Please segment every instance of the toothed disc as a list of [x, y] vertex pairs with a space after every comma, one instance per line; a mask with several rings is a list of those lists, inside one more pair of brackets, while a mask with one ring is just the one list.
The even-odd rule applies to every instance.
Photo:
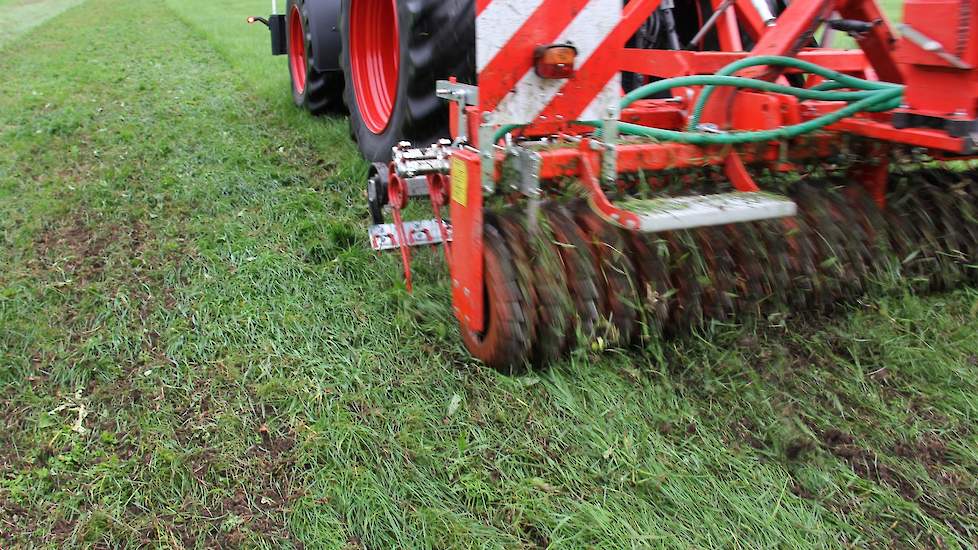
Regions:
[[602, 319], [608, 323], [608, 330], [599, 332], [604, 334], [609, 341], [625, 344], [631, 342], [638, 334], [637, 308], [639, 303], [638, 288], [636, 284], [636, 270], [625, 249], [625, 241], [619, 229], [605, 222], [593, 212], [586, 202], [580, 201], [572, 206], [572, 212], [578, 224], [587, 237], [595, 260], [595, 268], [601, 301]]
[[639, 283], [639, 293], [645, 325], [644, 335], [648, 338], [657, 338], [663, 331], [668, 322], [676, 292], [669, 276], [668, 267], [669, 250], [667, 244], [660, 236], [636, 233], [627, 236], [628, 244], [635, 260]]
[[670, 302], [671, 308], [668, 330], [675, 335], [703, 326], [703, 282], [709, 283], [708, 276], [699, 251], [689, 231], [676, 231], [662, 234], [664, 239], [668, 245], [669, 273], [676, 292], [676, 299]]
[[497, 223], [504, 238], [509, 245], [530, 302], [527, 306], [531, 313], [526, 316], [531, 320], [531, 361], [534, 365], [543, 366], [559, 358], [572, 325], [570, 320], [574, 314], [574, 307], [563, 281], [563, 273], [558, 273], [560, 260], [553, 259], [556, 255], [549, 246], [540, 246], [542, 239], [529, 235], [527, 228], [525, 211], [507, 210], [498, 217]]
[[595, 277], [593, 256], [584, 236], [569, 216], [565, 208], [557, 203], [548, 203], [542, 206], [541, 213], [552, 233], [552, 245], [558, 254], [564, 268], [566, 285], [576, 307], [577, 312], [576, 325], [585, 341], [591, 341], [599, 319], [599, 297]]

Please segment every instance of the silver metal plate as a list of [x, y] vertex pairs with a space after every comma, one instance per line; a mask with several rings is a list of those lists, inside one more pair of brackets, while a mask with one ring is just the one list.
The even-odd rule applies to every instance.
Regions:
[[408, 194], [411, 197], [425, 197], [429, 196], [429, 190], [427, 177], [422, 176], [418, 177], [410, 178], [407, 180]]
[[[404, 229], [408, 246], [414, 247], [440, 244], [446, 241], [451, 242], [452, 238], [452, 229], [449, 223], [445, 222], [447, 238], [443, 238], [439, 222], [435, 219], [428, 220], [408, 221], [404, 222]], [[401, 248], [395, 223], [372, 225], [369, 231], [371, 246], [376, 252]]]
[[640, 222], [640, 232], [658, 232], [747, 222], [795, 216], [797, 212], [797, 204], [783, 196], [760, 192], [734, 192], [728, 193], [696, 196], [676, 197], [620, 203], [617, 206], [636, 214]]

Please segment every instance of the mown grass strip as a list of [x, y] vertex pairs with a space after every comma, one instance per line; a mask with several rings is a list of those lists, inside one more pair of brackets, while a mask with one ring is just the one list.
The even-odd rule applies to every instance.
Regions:
[[0, 47], [13, 41], [20, 36], [71, 8], [82, 4], [87, 0], [0, 0], [0, 20], [3, 24], [0, 28]]

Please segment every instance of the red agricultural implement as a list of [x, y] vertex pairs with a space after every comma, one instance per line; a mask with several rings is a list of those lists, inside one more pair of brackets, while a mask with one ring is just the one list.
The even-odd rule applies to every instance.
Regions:
[[[374, 249], [400, 251], [409, 287], [412, 246], [443, 244], [450, 271], [454, 308], [467, 349], [486, 364], [505, 370], [552, 361], [581, 341], [623, 345], [746, 314], [778, 318], [800, 312], [826, 312], [857, 298], [894, 275], [921, 289], [942, 289], [978, 279], [978, 173], [966, 169], [978, 145], [978, 7], [970, 0], [907, 0], [898, 33], [873, 0], [451, 0], [289, 0], [286, 13], [269, 19], [275, 53], [288, 54], [295, 101], [315, 113], [348, 108], [352, 133], [365, 157], [374, 162], [368, 185]], [[405, 210], [415, 198], [429, 201], [434, 219], [405, 222]], [[833, 35], [847, 34], [858, 49], [829, 49]]]

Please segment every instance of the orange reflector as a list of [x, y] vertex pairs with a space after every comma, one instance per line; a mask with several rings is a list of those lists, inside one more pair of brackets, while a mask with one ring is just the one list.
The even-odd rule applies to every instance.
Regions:
[[549, 79], [568, 79], [574, 75], [577, 50], [574, 46], [567, 44], [556, 44], [554, 45], [538, 47], [535, 52], [535, 69], [536, 73], [540, 78]]

